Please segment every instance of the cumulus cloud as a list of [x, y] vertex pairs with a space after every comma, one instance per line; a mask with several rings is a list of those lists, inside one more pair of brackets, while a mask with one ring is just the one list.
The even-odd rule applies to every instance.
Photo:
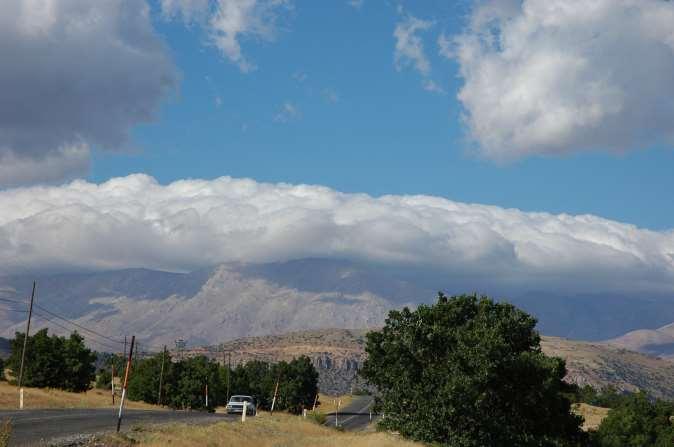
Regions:
[[269, 41], [274, 40], [277, 30], [277, 21], [281, 10], [291, 8], [290, 0], [215, 0], [211, 2], [204, 0], [161, 0], [161, 6], [164, 16], [168, 18], [180, 17], [187, 23], [195, 23], [203, 27], [207, 33], [209, 41], [228, 59], [239, 67], [241, 71], [245, 73], [253, 70], [257, 67], [243, 53], [240, 42], [244, 39], [259, 39]]
[[674, 77], [674, 2], [661, 0], [549, 0], [494, 0], [478, 3], [466, 31], [449, 44], [446, 39], [439, 40], [442, 53], [457, 59], [465, 83], [458, 96], [465, 109], [465, 118], [471, 134], [485, 155], [498, 160], [515, 158], [533, 154], [546, 154], [599, 149], [621, 151], [674, 142], [674, 97], [668, 94]]
[[[0, 5], [0, 57], [4, 62], [0, 71], [0, 158], [3, 164], [0, 170], [0, 186], [15, 184], [23, 180], [59, 180], [59, 173], [66, 177], [83, 170], [87, 163], [88, 146], [114, 150], [127, 148], [130, 129], [139, 123], [150, 121], [160, 101], [176, 82], [176, 72], [164, 46], [152, 27], [149, 9], [144, 0], [128, 0], [107, 2], [83, 0], [5, 0]], [[42, 177], [35, 176], [39, 172], [47, 173]]]
[[589, 215], [574, 216], [523, 212], [518, 210], [454, 202], [442, 198], [426, 196], [384, 196], [376, 198], [363, 194], [346, 194], [321, 186], [259, 183], [249, 179], [183, 180], [162, 186], [146, 175], [134, 175], [97, 184], [79, 180], [60, 187], [34, 187], [0, 191], [0, 264], [6, 272], [43, 269], [112, 268], [143, 267], [174, 270], [189, 270], [226, 261], [275, 261], [306, 257], [335, 257], [433, 269], [444, 272], [448, 278], [475, 279], [480, 282], [582, 291], [674, 291], [674, 231], [655, 232]]

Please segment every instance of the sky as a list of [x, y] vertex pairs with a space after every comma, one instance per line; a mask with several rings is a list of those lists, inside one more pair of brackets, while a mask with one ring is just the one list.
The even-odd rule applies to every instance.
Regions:
[[[308, 255], [363, 258], [377, 261], [425, 263], [450, 270], [502, 277], [503, 281], [530, 281], [550, 276], [549, 287], [580, 274], [586, 289], [599, 277], [606, 288], [617, 269], [639, 287], [674, 290], [674, 208], [672, 202], [674, 155], [674, 4], [663, 0], [469, 0], [445, 1], [303, 0], [7, 0], [0, 10], [0, 139], [0, 257], [9, 271], [94, 265], [103, 268], [134, 266], [185, 270], [224, 260], [276, 260]], [[126, 236], [131, 228], [149, 232], [146, 245]], [[117, 243], [101, 256], [101, 233]], [[303, 237], [313, 234], [317, 240], [309, 250]], [[33, 241], [38, 232], [47, 238], [39, 248]], [[367, 224], [382, 230], [370, 235]]]

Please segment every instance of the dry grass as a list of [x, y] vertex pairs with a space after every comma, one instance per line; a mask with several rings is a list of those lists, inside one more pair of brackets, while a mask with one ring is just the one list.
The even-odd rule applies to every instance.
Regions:
[[0, 447], [8, 447], [12, 431], [12, 422], [8, 419], [4, 419], [0, 424]]
[[[81, 393], [73, 393], [52, 389], [24, 388], [24, 404], [25, 408], [33, 409], [60, 408], [101, 408], [112, 407], [111, 396], [109, 391], [96, 389]], [[17, 409], [19, 401], [19, 393], [17, 387], [4, 382], [0, 382], [0, 409]], [[158, 407], [140, 402], [127, 401], [127, 408], [142, 409], [158, 409]], [[117, 396], [116, 403], [118, 406], [119, 400]]]
[[111, 436], [102, 440], [102, 445], [120, 447], [132, 446], [145, 447], [161, 447], [165, 446], [186, 447], [202, 446], [219, 447], [250, 445], [258, 447], [313, 447], [317, 446], [340, 447], [347, 445], [351, 447], [420, 447], [421, 444], [405, 441], [395, 436], [384, 433], [347, 433], [324, 427], [297, 417], [284, 414], [275, 414], [271, 416], [264, 412], [260, 416], [248, 419], [245, 423], [237, 422], [225, 422], [204, 426], [173, 424], [157, 427], [147, 430], [133, 432], [125, 436]]
[[584, 417], [584, 423], [582, 428], [586, 431], [591, 430], [596, 430], [608, 413], [609, 409], [590, 405], [583, 403], [573, 404], [573, 411], [578, 414]]

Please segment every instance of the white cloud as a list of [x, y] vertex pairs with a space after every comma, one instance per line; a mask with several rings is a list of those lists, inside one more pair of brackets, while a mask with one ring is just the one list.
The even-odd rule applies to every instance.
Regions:
[[181, 17], [187, 24], [204, 18], [204, 15], [209, 11], [209, 0], [160, 0], [160, 4], [162, 12], [165, 18], [170, 19]]
[[394, 56], [396, 69], [400, 70], [405, 66], [411, 66], [424, 76], [429, 74], [431, 68], [430, 63], [425, 53], [422, 39], [417, 33], [429, 29], [432, 25], [431, 21], [426, 21], [410, 16], [409, 16], [395, 26], [394, 35], [396, 40]]
[[287, 123], [299, 119], [301, 115], [299, 108], [294, 104], [290, 102], [285, 102], [280, 109], [273, 118], [274, 122], [281, 123]]
[[5, 272], [44, 269], [147, 267], [174, 270], [189, 270], [225, 261], [271, 261], [313, 256], [357, 259], [434, 269], [446, 273], [447, 278], [473, 279], [480, 284], [515, 285], [531, 290], [542, 288], [591, 292], [611, 290], [630, 291], [674, 291], [674, 231], [651, 231], [593, 216], [554, 215], [457, 202], [430, 196], [384, 196], [376, 198], [363, 194], [346, 194], [319, 186], [258, 183], [249, 179], [184, 180], [162, 186], [146, 175], [135, 175], [98, 184], [76, 181], [60, 187], [35, 187], [0, 191], [0, 264]]
[[427, 91], [440, 94], [444, 94], [446, 93], [444, 89], [434, 81], [430, 79], [424, 79], [422, 82], [422, 87]]
[[270, 41], [275, 38], [277, 28], [276, 24], [281, 10], [290, 8], [290, 0], [215, 0], [211, 3], [205, 0], [162, 0], [161, 5], [164, 16], [168, 18], [182, 17], [186, 23], [196, 23], [203, 27], [208, 34], [210, 42], [217, 47], [224, 56], [239, 67], [243, 73], [253, 71], [256, 67], [243, 53], [241, 46], [241, 39], [259, 39]]
[[464, 107], [470, 132], [486, 156], [499, 160], [516, 158], [532, 154], [545, 154], [598, 149], [621, 151], [674, 141], [674, 96], [669, 94], [674, 76], [674, 3], [660, 0], [548, 0], [484, 1], [474, 11], [469, 28], [454, 41], [453, 55], [450, 46], [440, 43], [442, 51], [457, 58], [465, 83], [458, 96]]
[[[423, 41], [419, 34], [424, 31], [428, 30], [433, 24], [433, 22], [419, 19], [412, 16], [406, 15], [404, 19], [395, 26], [394, 35], [396, 41], [394, 54], [395, 66], [398, 71], [400, 71], [407, 66], [414, 68], [422, 77], [422, 88], [429, 92], [440, 94], [445, 94], [444, 90], [431, 77], [431, 65], [424, 48]], [[400, 6], [398, 10], [400, 14], [405, 14]]]
[[4, 61], [0, 70], [0, 187], [27, 181], [55, 181], [85, 170], [88, 163], [89, 147], [117, 150], [127, 149], [130, 130], [139, 123], [151, 121], [162, 98], [176, 85], [177, 75], [166, 49], [152, 27], [149, 9], [144, 0], [102, 1], [76, 0], [6, 0], [0, 3], [0, 60]]

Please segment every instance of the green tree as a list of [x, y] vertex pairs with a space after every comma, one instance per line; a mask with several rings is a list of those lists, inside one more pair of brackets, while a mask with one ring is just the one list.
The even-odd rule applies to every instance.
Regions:
[[[96, 355], [84, 345], [84, 340], [77, 332], [73, 332], [68, 339], [54, 335], [49, 336], [46, 327], [28, 338], [24, 367], [23, 385], [31, 387], [46, 387], [57, 388], [75, 392], [87, 391], [95, 377], [95, 365]], [[15, 377], [19, 374], [25, 334], [17, 332], [11, 343], [11, 355], [7, 362]]]
[[638, 393], [630, 396], [618, 406], [610, 410], [607, 416], [600, 425], [596, 433], [592, 434], [593, 444], [602, 447], [651, 447], [670, 446], [674, 445], [674, 427], [671, 420], [674, 410], [674, 404], [661, 401], [651, 402], [645, 394]]
[[[258, 409], [265, 410], [270, 410], [277, 380], [279, 387], [275, 410], [287, 410], [293, 413], [300, 413], [302, 409], [311, 406], [318, 389], [318, 373], [308, 357], [302, 356], [289, 362], [282, 361], [274, 364], [261, 361], [252, 361], [239, 365], [231, 372], [232, 394], [241, 394], [255, 397]], [[226, 376], [226, 369], [222, 369], [221, 376], [224, 380]]]
[[311, 406], [318, 391], [318, 373], [308, 357], [303, 356], [293, 359], [290, 363], [282, 362], [278, 363], [272, 370], [272, 378], [275, 372], [280, 379], [278, 406], [278, 410], [287, 410], [292, 413], [297, 414], [301, 413], [303, 408], [307, 408]]
[[[132, 366], [128, 387], [129, 399], [134, 400], [140, 400], [148, 403], [157, 404], [159, 395], [159, 384], [163, 354], [159, 353], [152, 357], [135, 362]], [[164, 377], [162, 381], [162, 403], [166, 402], [166, 391], [170, 386], [173, 365], [169, 354], [167, 352], [164, 362]]]
[[253, 396], [256, 400], [258, 409], [268, 410], [271, 406], [274, 388], [278, 375], [278, 371], [272, 371], [271, 366], [268, 362], [258, 361], [254, 360], [243, 364], [238, 364], [231, 374], [231, 394], [240, 394]]
[[[217, 405], [222, 404], [225, 398], [225, 393], [218, 365], [202, 355], [173, 364], [168, 377], [166, 403], [173, 408], [212, 409]], [[208, 384], [209, 398], [209, 406], [205, 405], [205, 388]]]
[[585, 438], [579, 427], [583, 419], [570, 412], [570, 401], [562, 394], [569, 391], [562, 380], [566, 373], [563, 359], [546, 357], [540, 350], [540, 338], [535, 329], [536, 319], [507, 303], [497, 303], [487, 298], [466, 295], [449, 298], [439, 293], [438, 303], [431, 306], [421, 305], [414, 311], [407, 309], [390, 312], [383, 329], [368, 333], [366, 345], [367, 358], [361, 371], [364, 378], [379, 389], [379, 405], [386, 417], [380, 422], [383, 427], [399, 431], [402, 435], [416, 440], [452, 446], [551, 446], [578, 445]]
[[96, 354], [87, 348], [84, 343], [84, 339], [77, 332], [73, 332], [68, 339], [62, 339], [63, 370], [62, 389], [74, 392], [80, 392], [88, 390], [91, 386], [91, 382], [95, 379], [95, 368]]
[[[62, 366], [62, 341], [57, 337], [50, 337], [46, 328], [28, 337], [22, 382], [23, 386], [34, 387], [45, 387], [60, 388], [63, 377]], [[11, 343], [11, 353], [7, 363], [17, 381], [18, 379], [24, 342], [25, 334], [17, 332]]]

